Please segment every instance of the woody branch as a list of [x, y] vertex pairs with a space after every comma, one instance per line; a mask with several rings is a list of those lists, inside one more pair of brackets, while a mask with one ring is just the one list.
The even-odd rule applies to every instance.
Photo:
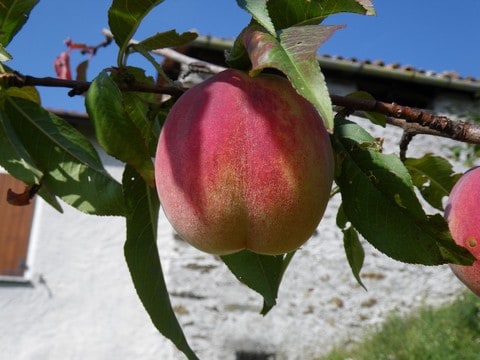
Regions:
[[[447, 117], [435, 115], [425, 111], [393, 103], [388, 103], [375, 100], [361, 99], [346, 96], [330, 95], [333, 105], [344, 107], [351, 113], [362, 111], [376, 112], [387, 116], [387, 123], [403, 128], [410, 139], [416, 134], [425, 134], [450, 138], [459, 141], [474, 144], [480, 144], [480, 125], [458, 120], [452, 120]], [[74, 96], [86, 92], [91, 84], [89, 81], [67, 80], [50, 77], [37, 77], [20, 74], [16, 72], [11, 74], [0, 74], [0, 80], [8, 87], [39, 86], [70, 88], [69, 95]], [[185, 89], [173, 86], [158, 86], [139, 83], [133, 81], [124, 83], [119, 85], [120, 89], [124, 91], [144, 92], [151, 93], [165, 94], [177, 97], [181, 95]]]

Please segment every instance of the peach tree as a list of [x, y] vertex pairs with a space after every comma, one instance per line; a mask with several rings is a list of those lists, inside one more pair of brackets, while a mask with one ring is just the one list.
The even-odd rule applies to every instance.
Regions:
[[[280, 283], [297, 247], [307, 239], [320, 220], [329, 197], [341, 196], [336, 223], [343, 234], [346, 255], [354, 276], [361, 285], [360, 272], [364, 257], [360, 236], [386, 255], [402, 262], [429, 265], [450, 264], [469, 267], [475, 259], [471, 252], [453, 240], [443, 213], [443, 201], [460, 177], [445, 158], [430, 154], [420, 158], [408, 158], [405, 153], [385, 155], [379, 142], [362, 126], [347, 118], [354, 110], [362, 111], [377, 125], [386, 127], [389, 117], [403, 118], [434, 134], [479, 144], [478, 130], [473, 124], [455, 122], [415, 109], [379, 102], [364, 94], [341, 97], [329, 93], [317, 59], [317, 50], [340, 27], [321, 24], [329, 16], [342, 11], [372, 16], [374, 9], [371, 0], [236, 0], [240, 9], [251, 14], [251, 20], [237, 37], [225, 60], [244, 84], [254, 82], [267, 90], [257, 104], [248, 93], [259, 87], [245, 85], [239, 97], [244, 101], [234, 104], [234, 97], [214, 96], [211, 84], [186, 91], [182, 84], [167, 78], [151, 51], [184, 45], [196, 39], [196, 33], [159, 32], [139, 41], [133, 39], [136, 30], [150, 10], [164, 1], [158, 0], [113, 0], [108, 12], [109, 34], [105, 46], [113, 42], [119, 47], [116, 64], [98, 74], [91, 82], [83, 78], [86, 64], [78, 68], [77, 80], [73, 80], [69, 65], [69, 51], [77, 49], [93, 53], [99, 48], [67, 43], [69, 50], [55, 60], [58, 78], [41, 78], [23, 74], [8, 66], [10, 41], [22, 27], [38, 0], [2, 1], [0, 16], [0, 165], [12, 175], [26, 184], [25, 192], [4, 194], [13, 205], [21, 206], [37, 195], [60, 212], [64, 203], [87, 214], [125, 217], [126, 224], [125, 258], [138, 295], [156, 328], [190, 359], [198, 358], [187, 341], [172, 309], [164, 279], [157, 247], [157, 223], [160, 206], [157, 188], [163, 192], [168, 216], [186, 239], [193, 238], [197, 247], [215, 251], [236, 277], [263, 297], [263, 315], [275, 305]], [[62, 86], [71, 89], [69, 95], [85, 95], [85, 107], [95, 131], [93, 140], [107, 153], [124, 163], [123, 177], [118, 181], [107, 172], [92, 141], [59, 116], [42, 108], [36, 86]], [[143, 55], [157, 71], [162, 84], [145, 75], [145, 70], [128, 64], [132, 53]], [[280, 81], [288, 96], [282, 104], [269, 100], [283, 97], [278, 93], [272, 96], [269, 82], [258, 80], [269, 76]], [[284, 106], [282, 113], [295, 113], [289, 117], [260, 110], [261, 106]], [[313, 210], [315, 219], [306, 221], [301, 215], [288, 224], [289, 217]], [[199, 133], [192, 133], [195, 123], [206, 118], [210, 121]], [[282, 247], [278, 240], [285, 232], [294, 247]], [[233, 119], [238, 126], [212, 122], [215, 116], [225, 120]], [[310, 118], [297, 135], [293, 122]], [[212, 96], [212, 108], [206, 108], [199, 96]], [[286, 128], [277, 136], [271, 136], [262, 122], [267, 122], [267, 129]], [[421, 201], [429, 203], [437, 213], [427, 215]], [[186, 190], [193, 184], [204, 193], [201, 197]], [[261, 247], [242, 245], [251, 236]], [[266, 181], [253, 181], [262, 167]], [[165, 140], [158, 140], [165, 122]], [[281, 205], [297, 206], [282, 212]], [[204, 64], [213, 74], [219, 69]], [[210, 210], [197, 216], [199, 207]], [[273, 249], [263, 244], [277, 241]], [[300, 171], [297, 165], [303, 161], [307, 164]], [[229, 243], [238, 236], [240, 245]], [[252, 147], [262, 148], [259, 153], [251, 152]], [[230, 126], [228, 141], [223, 137]], [[259, 154], [269, 160], [262, 163]], [[273, 197], [273, 207], [266, 207]], [[274, 239], [265, 239], [270, 234], [275, 234]], [[188, 184], [179, 190], [178, 183]], [[275, 181], [285, 175], [285, 181]], [[282, 165], [274, 169], [274, 162]]]

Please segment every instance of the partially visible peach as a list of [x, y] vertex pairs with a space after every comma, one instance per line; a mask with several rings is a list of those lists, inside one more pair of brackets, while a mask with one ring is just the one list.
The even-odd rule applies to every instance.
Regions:
[[445, 217], [447, 221], [453, 238], [457, 244], [464, 247], [469, 250], [476, 259], [472, 266], [465, 266], [454, 264], [450, 264], [451, 268], [457, 277], [470, 289], [477, 295], [480, 296], [480, 167], [476, 167], [466, 172], [458, 181], [453, 188], [449, 196], [445, 211]]
[[160, 135], [155, 162], [157, 191], [167, 218], [182, 238], [199, 249], [214, 254], [228, 254], [247, 249], [257, 253], [274, 255], [289, 252], [296, 249], [309, 239], [321, 220], [329, 199], [333, 178], [333, 156], [329, 136], [317, 111], [311, 104], [297, 93], [286, 79], [275, 75], [260, 75], [253, 78], [238, 70], [225, 70], [187, 91], [172, 107]]

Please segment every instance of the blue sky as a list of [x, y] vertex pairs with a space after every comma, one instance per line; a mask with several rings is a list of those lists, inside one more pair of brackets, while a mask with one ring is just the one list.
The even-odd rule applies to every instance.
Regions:
[[[430, 1], [408, 0], [375, 0], [377, 16], [373, 17], [349, 14], [332, 16], [327, 20], [327, 24], [347, 24], [346, 28], [339, 31], [320, 49], [320, 53], [356, 58], [360, 60], [382, 60], [388, 63], [397, 62], [406, 65], [412, 65], [420, 69], [438, 71], [455, 71], [464, 76], [480, 77], [480, 23], [478, 19], [480, 12], [480, 0], [463, 0], [455, 2], [444, 0]], [[53, 61], [56, 55], [65, 50], [64, 40], [69, 37], [76, 42], [82, 42], [94, 45], [103, 40], [102, 29], [108, 27], [107, 11], [112, 1], [87, 0], [79, 1], [51, 0], [41, 0], [31, 14], [30, 20], [7, 48], [14, 58], [7, 64], [22, 73], [37, 76], [54, 76]], [[176, 29], [180, 32], [195, 29], [201, 34], [233, 39], [249, 21], [249, 15], [238, 7], [235, 0], [167, 0], [150, 13], [135, 36], [140, 39], [165, 30]], [[42, 100], [45, 106], [52, 108], [83, 111], [83, 97], [68, 98], [65, 89], [51, 89], [41, 88]], [[106, 49], [101, 49], [90, 65], [88, 75], [91, 80], [101, 69], [115, 64], [117, 47], [113, 45]], [[78, 55], [72, 55], [72, 68], [85, 58]], [[147, 68], [148, 72], [155, 73], [147, 63], [140, 61], [139, 65]]]

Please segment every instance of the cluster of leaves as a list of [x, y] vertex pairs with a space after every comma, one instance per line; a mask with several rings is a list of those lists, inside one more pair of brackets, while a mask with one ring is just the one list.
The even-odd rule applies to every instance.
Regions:
[[[136, 43], [131, 40], [142, 20], [151, 9], [160, 4], [162, 0], [114, 0], [108, 14], [110, 29], [119, 48], [116, 68], [101, 72], [92, 83], [86, 97], [86, 108], [95, 130], [96, 140], [105, 152], [126, 164], [121, 183], [109, 175], [92, 143], [64, 120], [41, 107], [37, 91], [30, 87], [19, 88], [10, 87], [5, 82], [0, 84], [0, 165], [12, 175], [28, 184], [47, 202], [61, 213], [62, 209], [59, 199], [86, 214], [125, 216], [127, 231], [124, 250], [127, 263], [138, 294], [156, 327], [190, 359], [197, 358], [187, 341], [172, 309], [164, 280], [156, 243], [157, 221], [160, 205], [154, 187], [154, 171], [152, 161], [159, 132], [170, 103], [160, 104], [153, 94], [120, 91], [122, 84], [136, 82], [153, 85], [154, 80], [146, 76], [144, 70], [128, 66], [128, 57], [133, 51], [142, 54], [161, 72], [150, 50], [187, 44], [197, 36], [193, 33], [161, 32]], [[374, 14], [370, 0], [311, 0], [237, 0], [238, 5], [252, 15], [252, 20], [238, 37], [227, 59], [231, 67], [248, 70], [253, 77], [266, 68], [273, 68], [284, 73], [296, 89], [317, 108], [330, 132], [336, 159], [335, 179], [342, 201], [336, 222], [343, 232], [347, 258], [358, 281], [363, 259], [363, 250], [359, 238], [359, 233], [382, 252], [398, 260], [411, 263], [438, 264], [449, 262], [471, 263], [472, 259], [466, 250], [455, 245], [441, 214], [426, 215], [414, 191], [415, 186], [432, 206], [441, 210], [441, 199], [448, 194], [456, 179], [447, 160], [430, 155], [402, 163], [396, 155], [383, 154], [376, 140], [358, 125], [340, 118], [335, 120], [325, 80], [316, 60], [317, 49], [341, 26], [325, 26], [321, 24], [327, 16], [340, 12]], [[282, 277], [294, 254], [263, 256], [245, 251], [221, 258], [236, 277], [264, 297], [263, 315], [275, 305]], [[38, 1], [21, 1], [3, 1], [5, 9], [0, 12], [0, 60], [5, 61], [11, 57], [5, 49]], [[1, 64], [0, 72], [4, 74], [13, 71]]]

